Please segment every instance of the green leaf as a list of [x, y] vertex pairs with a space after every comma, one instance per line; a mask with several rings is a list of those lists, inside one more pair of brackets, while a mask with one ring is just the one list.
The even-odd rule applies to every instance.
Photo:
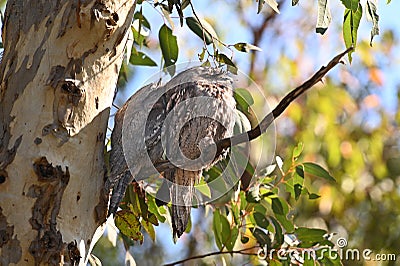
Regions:
[[374, 36], [379, 35], [379, 28], [378, 24], [379, 20], [379, 15], [377, 14], [377, 10], [376, 1], [367, 0], [366, 5], [366, 13], [367, 19], [368, 21], [372, 21], [371, 37], [370, 42], [370, 46], [372, 46], [372, 41], [374, 37]]
[[279, 198], [272, 198], [272, 209], [274, 213], [279, 215], [283, 215], [285, 214], [284, 211], [281, 201], [280, 202]]
[[228, 66], [228, 70], [232, 73], [236, 75], [237, 73], [237, 68], [236, 66], [230, 58], [224, 54], [217, 54], [216, 60], [221, 63], [223, 63], [227, 65]]
[[298, 175], [303, 178], [304, 178], [304, 165], [302, 164], [298, 165], [297, 165], [295, 169], [297, 175]]
[[228, 251], [232, 251], [236, 242], [237, 238], [239, 234], [239, 229], [237, 227], [233, 227], [230, 231], [229, 237], [226, 242], [225, 244]]
[[[176, 63], [178, 56], [178, 52], [179, 52], [178, 48], [177, 39], [172, 33], [172, 30], [165, 24], [163, 24], [159, 31], [159, 38], [160, 46], [166, 67], [172, 66]], [[170, 73], [172, 76], [173, 74]]]
[[208, 59], [203, 63], [202, 62], [201, 66], [206, 67], [210, 67], [211, 65], [210, 61]]
[[248, 204], [246, 199], [246, 195], [244, 191], [240, 191], [239, 195], [240, 199], [240, 210], [245, 210], [245, 209]]
[[316, 32], [321, 34], [322, 35], [325, 33], [332, 19], [329, 7], [328, 6], [328, 0], [318, 0], [318, 11], [316, 28]]
[[258, 15], [261, 11], [265, 1], [263, 0], [258, 0], [258, 8], [257, 13]]
[[213, 216], [213, 230], [216, 243], [217, 246], [220, 251], [222, 248], [222, 233], [221, 218], [220, 218], [221, 216], [218, 209], [214, 211]]
[[145, 219], [147, 219], [148, 215], [148, 207], [145, 201], [145, 198], [143, 197], [139, 197], [138, 195], [139, 204], [141, 212], [142, 217]]
[[151, 25], [144, 15], [143, 15], [142, 11], [142, 7], [139, 11], [134, 14], [134, 18], [133, 18], [134, 20], [138, 19], [140, 21], [141, 25], [149, 29], [150, 31], [151, 29]]
[[262, 230], [257, 228], [255, 228], [252, 233], [256, 239], [258, 243], [262, 246], [268, 245], [266, 246], [270, 247], [271, 245], [271, 240], [269, 236]]
[[149, 35], [150, 34], [151, 26], [147, 19], [143, 16], [142, 11], [142, 6], [139, 11], [135, 13], [131, 27], [135, 42], [142, 46], [143, 44], [146, 45], [145, 40]]
[[310, 247], [318, 243], [323, 242], [326, 240], [324, 236], [327, 232], [324, 230], [320, 229], [310, 228], [301, 227], [296, 229], [294, 233], [295, 233], [298, 238], [301, 242], [301, 246], [304, 247]]
[[211, 191], [207, 183], [205, 181], [203, 177], [197, 185], [195, 185], [195, 189], [197, 190], [204, 195], [210, 198], [211, 198]]
[[[228, 220], [218, 209], [214, 211], [213, 220], [213, 229], [217, 247], [221, 250], [231, 240], [231, 229]], [[236, 237], [237, 239], [237, 234]]]
[[212, 43], [213, 39], [212, 40], [212, 35], [205, 30], [197, 19], [198, 18], [192, 17], [187, 17], [186, 19], [186, 23], [189, 28], [193, 32], [199, 37], [208, 45]]
[[274, 246], [275, 247], [280, 247], [284, 240], [284, 238], [282, 232], [282, 228], [278, 221], [273, 217], [271, 216], [269, 217], [272, 222], [273, 226], [274, 224], [275, 234], [274, 238], [276, 243]]
[[311, 258], [313, 257], [307, 254], [305, 254], [301, 257], [304, 259], [304, 262], [302, 266], [314, 266], [316, 265], [313, 258]]
[[145, 220], [153, 224], [154, 225], [158, 226], [159, 225], [158, 220], [155, 214], [149, 212], [148, 215], [148, 217], [143, 220]]
[[232, 215], [233, 217], [236, 225], [240, 225], [241, 220], [239, 206], [238, 204], [232, 203], [232, 209], [231, 207]]
[[254, 45], [246, 43], [240, 42], [242, 43], [237, 43], [233, 45], [235, 49], [241, 52], [245, 52], [247, 53], [252, 50], [258, 51], [262, 51], [262, 49]]
[[231, 232], [230, 224], [229, 223], [226, 216], [222, 214], [220, 216], [220, 221], [222, 237], [221, 240], [222, 240], [222, 244], [226, 246], [230, 240]]
[[279, 197], [273, 197], [275, 198], [271, 198], [272, 202], [272, 209], [274, 214], [276, 218], [287, 232], [292, 232], [294, 229], [293, 221], [292, 223], [287, 217], [289, 211], [289, 207], [286, 201], [283, 200]]
[[296, 168], [296, 172], [293, 173], [291, 178], [286, 182], [287, 191], [290, 192], [292, 197], [297, 201], [302, 193], [303, 189], [304, 177], [304, 175], [299, 175], [297, 172], [297, 166]]
[[234, 90], [234, 97], [236, 101], [237, 107], [238, 109], [244, 113], [249, 114], [249, 107], [254, 104], [254, 100], [252, 96], [248, 90], [242, 88], [238, 88]]
[[301, 142], [299, 142], [295, 148], [293, 150], [292, 156], [293, 160], [296, 160], [301, 154], [304, 148], [304, 144]]
[[152, 223], [148, 222], [149, 221], [142, 220], [141, 223], [142, 226], [148, 234], [154, 243], [155, 239], [155, 231]]
[[117, 212], [115, 219], [115, 224], [122, 233], [133, 240], [143, 242], [143, 236], [141, 232], [140, 231], [141, 226], [140, 225], [139, 218], [132, 212], [128, 210], [122, 210]]
[[203, 46], [202, 52], [199, 54], [198, 55], [200, 61], [203, 61], [206, 50]]
[[[234, 132], [233, 136], [234, 135], [240, 134], [249, 131], [247, 130], [251, 130], [251, 124], [249, 120], [243, 111], [239, 110], [239, 104], [237, 103], [236, 115], [235, 119]], [[249, 162], [248, 165], [249, 174], [253, 175], [254, 173], [254, 166], [253, 168]], [[253, 174], [250, 173], [253, 172]]]
[[316, 199], [322, 197], [319, 195], [314, 193], [310, 193], [309, 195], [309, 199], [311, 200]]
[[276, 260], [270, 260], [268, 265], [271, 266], [282, 266], [283, 265], [280, 261]]
[[[360, 4], [356, 11], [350, 10], [352, 9], [347, 9], [345, 10], [343, 26], [343, 37], [345, 42], [346, 48], [349, 48], [353, 46], [354, 48], [356, 47], [357, 39], [357, 33], [362, 15], [362, 8]], [[352, 55], [353, 51], [351, 51], [348, 55], [350, 63], [352, 62]]]
[[294, 186], [295, 200], [297, 201], [299, 198], [301, 194], [302, 190], [302, 185], [300, 184], [295, 184]]
[[127, 190], [125, 196], [127, 198], [127, 202], [131, 203], [127, 205], [129, 206], [129, 208], [136, 216], [140, 217], [141, 215], [140, 205], [139, 203], [138, 194], [133, 191], [133, 189], [132, 185], [130, 185]]
[[325, 179], [331, 182], [336, 182], [335, 178], [330, 175], [326, 170], [319, 165], [314, 163], [308, 162], [302, 164], [304, 168], [305, 173], [318, 177]]
[[131, 54], [129, 61], [132, 65], [152, 66], [157, 66], [157, 65], [152, 59], [142, 52], [139, 51], [135, 52], [133, 51]]
[[[158, 220], [159, 221], [163, 223], [164, 221], [165, 223], [166, 218], [162, 215], [160, 211], [161, 209], [164, 210], [164, 207], [162, 206], [159, 207], [156, 205], [154, 197], [148, 194], [146, 196], [147, 200], [148, 208], [151, 213], [155, 215]], [[150, 221], [150, 218], [149, 219]]]
[[288, 218], [284, 215], [276, 215], [276, 218], [282, 226], [286, 231], [287, 232], [293, 232], [294, 230], [294, 225], [292, 221], [288, 220]]
[[341, 1], [346, 8], [352, 10], [350, 11], [356, 12], [359, 6], [359, 0], [341, 0]]
[[269, 222], [267, 218], [264, 214], [259, 212], [255, 212], [253, 215], [255, 221], [257, 225], [265, 229], [269, 226]]
[[340, 256], [338, 252], [334, 250], [326, 248], [322, 248], [318, 250], [317, 249], [316, 256], [321, 265], [334, 266], [341, 266], [343, 265], [340, 259]]
[[185, 233], [190, 233], [192, 226], [192, 220], [190, 219], [188, 219], [188, 223], [185, 230]]

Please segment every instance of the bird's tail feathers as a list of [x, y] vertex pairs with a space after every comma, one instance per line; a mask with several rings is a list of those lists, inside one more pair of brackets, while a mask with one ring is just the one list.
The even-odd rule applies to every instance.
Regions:
[[123, 178], [119, 178], [119, 180], [113, 185], [112, 194], [110, 200], [110, 202], [107, 216], [110, 216], [111, 214], [115, 214], [119, 206], [119, 205], [123, 198], [125, 194], [125, 192], [129, 184], [133, 181], [133, 177], [130, 172], [131, 171], [125, 171], [123, 174]]
[[180, 169], [176, 169], [168, 173], [167, 172], [165, 177], [169, 180], [175, 182], [170, 188], [170, 197], [172, 201], [172, 214], [171, 212], [173, 234], [174, 240], [177, 236], [179, 238], [185, 231], [189, 221], [190, 217], [190, 213], [192, 205], [192, 201], [194, 193], [194, 185], [201, 175], [201, 171], [188, 171]]

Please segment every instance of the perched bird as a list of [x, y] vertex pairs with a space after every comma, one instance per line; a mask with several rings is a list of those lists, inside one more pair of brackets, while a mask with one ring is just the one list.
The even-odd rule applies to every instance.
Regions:
[[209, 168], [223, 157], [215, 155], [215, 142], [221, 139], [232, 136], [235, 119], [235, 109], [236, 103], [233, 96], [232, 80], [226, 72], [220, 69], [208, 67], [194, 67], [179, 73], [164, 85], [151, 84], [142, 88], [132, 96], [116, 114], [115, 119], [115, 124], [111, 139], [112, 147], [110, 157], [111, 172], [106, 184], [106, 192], [112, 191], [109, 209], [109, 214], [115, 213], [128, 185], [135, 179], [141, 180], [155, 173], [154, 164], [168, 160], [173, 166], [166, 169], [161, 173], [165, 181], [157, 193], [159, 197], [158, 205], [172, 200], [172, 210], [171, 214], [173, 234], [174, 238], [182, 235], [188, 223], [194, 192], [194, 185], [200, 178], [204, 169]]

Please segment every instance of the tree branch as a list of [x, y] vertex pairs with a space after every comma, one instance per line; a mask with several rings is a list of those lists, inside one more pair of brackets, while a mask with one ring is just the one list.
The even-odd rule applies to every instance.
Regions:
[[163, 265], [166, 266], [171, 266], [183, 263], [184, 262], [197, 259], [203, 258], [211, 256], [226, 254], [234, 254], [251, 255], [255, 256], [259, 255], [255, 253], [250, 253], [244, 252], [250, 250], [251, 250], [255, 248], [259, 248], [259, 246], [254, 246], [252, 247], [234, 251], [218, 251], [204, 254], [191, 257], [177, 261], [171, 263], [165, 264]]
[[[327, 66], [323, 66], [310, 78], [301, 85], [294, 89], [282, 99], [276, 107], [266, 116], [263, 119], [257, 126], [250, 130], [244, 133], [227, 138], [221, 140], [216, 143], [217, 148], [216, 157], [217, 157], [226, 149], [233, 146], [253, 140], [258, 137], [267, 130], [267, 129], [277, 117], [283, 113], [289, 105], [301, 95], [316, 84], [321, 81], [324, 76], [333, 68], [338, 64], [342, 62], [341, 60], [343, 56], [352, 51], [355, 48], [351, 47], [334, 57], [328, 64]], [[156, 169], [160, 172], [162, 172], [170, 168], [175, 167], [167, 160], [155, 164]]]
[[267, 129], [278, 116], [282, 114], [291, 103], [306, 91], [312, 87], [317, 83], [334, 67], [341, 62], [342, 57], [354, 49], [351, 47], [334, 57], [328, 64], [327, 66], [322, 66], [320, 70], [315, 73], [312, 77], [286, 95], [279, 103], [258, 125], [252, 129], [244, 133], [234, 136], [227, 138], [221, 140], [216, 143], [217, 147], [217, 155], [221, 154], [222, 150], [223, 150], [231, 146], [234, 146], [245, 142], [250, 141], [258, 137], [267, 130]]

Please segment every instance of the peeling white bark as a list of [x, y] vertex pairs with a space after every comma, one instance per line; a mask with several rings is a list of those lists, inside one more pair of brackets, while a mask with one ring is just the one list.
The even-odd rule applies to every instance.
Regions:
[[[4, 54], [0, 67], [0, 176], [4, 177], [4, 182], [0, 184], [0, 233], [6, 233], [12, 239], [18, 239], [22, 254], [9, 255], [9, 250], [15, 247], [15, 241], [0, 242], [0, 264], [15, 263], [19, 265], [74, 263], [75, 241], [82, 258], [86, 258], [93, 234], [105, 217], [105, 206], [102, 190], [104, 183], [103, 150], [108, 118], [129, 29], [134, 9], [134, 1], [105, 0], [71, 1], [65, 0], [51, 1], [8, 0], [3, 32]], [[54, 257], [39, 256], [32, 243], [36, 240], [41, 249], [46, 233], [61, 233], [61, 245], [54, 245]], [[35, 170], [33, 164], [45, 156], [48, 164]], [[40, 198], [47, 195], [49, 200], [40, 206]], [[41, 225], [35, 227], [32, 219]]]

